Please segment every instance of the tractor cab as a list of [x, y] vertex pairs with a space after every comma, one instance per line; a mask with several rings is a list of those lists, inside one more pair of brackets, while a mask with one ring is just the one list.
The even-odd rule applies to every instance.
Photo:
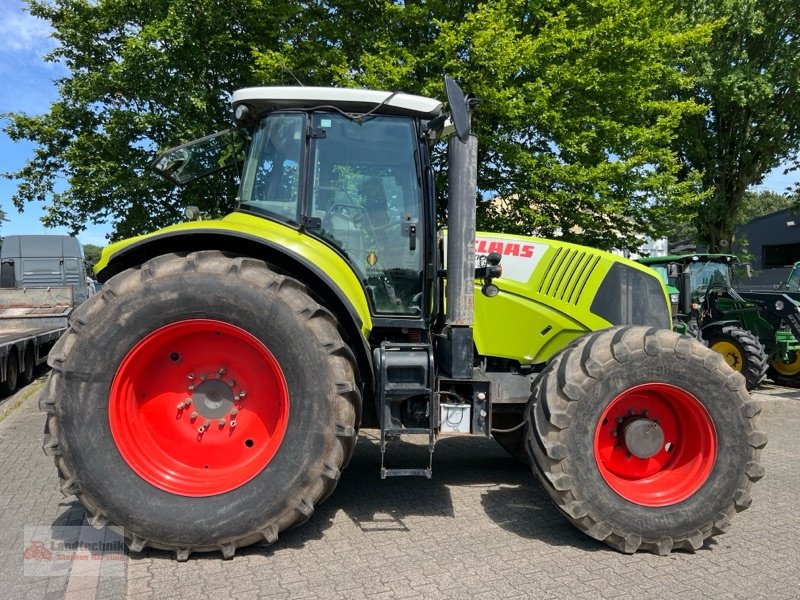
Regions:
[[[430, 304], [423, 302], [433, 284], [432, 252], [423, 238], [434, 239], [432, 202], [425, 200], [433, 195], [423, 126], [441, 113], [441, 102], [423, 97], [358, 90], [319, 88], [290, 89], [296, 97], [289, 107], [286, 101], [287, 88], [250, 88], [235, 92], [233, 103], [238, 129], [219, 133], [163, 153], [153, 165], [157, 172], [182, 185], [236, 162], [243, 164], [237, 211], [286, 224], [331, 246], [350, 264], [365, 289], [377, 325], [393, 323], [394, 318], [405, 320], [404, 327], [422, 328], [432, 313]], [[369, 110], [383, 105], [391, 109], [368, 115]]]
[[659, 273], [668, 289], [673, 307], [677, 307], [677, 312], [687, 314], [704, 308], [708, 310], [722, 293], [738, 295], [732, 288], [732, 268], [737, 259], [734, 255], [718, 254], [690, 254], [640, 258], [639, 261]]

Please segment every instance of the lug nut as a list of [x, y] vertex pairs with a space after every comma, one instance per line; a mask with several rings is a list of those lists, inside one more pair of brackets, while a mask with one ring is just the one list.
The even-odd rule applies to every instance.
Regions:
[[224, 426], [225, 424], [225, 420], [224, 418], [220, 418], [218, 421], [219, 426]]
[[618, 434], [617, 430], [612, 430], [611, 435], [614, 437], [616, 437]]
[[177, 404], [177, 410], [182, 410], [184, 408], [184, 404], [185, 403], [181, 402]]
[[184, 405], [188, 406], [191, 405], [192, 401], [192, 399], [190, 398], [186, 398], [184, 401]]
[[218, 370], [217, 374], [220, 376], [224, 375], [226, 373], [226, 369], [223, 367]]
[[230, 415], [231, 417], [235, 417], [238, 413], [238, 410], [234, 408], [230, 411]]
[[200, 381], [205, 381], [207, 377], [206, 374], [201, 374], [200, 379], [202, 380]]
[[210, 420], [206, 419], [203, 424], [203, 426], [207, 428], [208, 427], [210, 426]]
[[246, 396], [246, 392], [243, 390], [239, 392], [238, 396], [240, 399], [245, 397]]
[[190, 416], [190, 417], [192, 420], [196, 419], [198, 415], [197, 414], [196, 412], [192, 412]]
[[228, 383], [228, 384], [232, 389], [236, 384], [235, 380], [230, 380]]
[[617, 423], [620, 424], [623, 422], [623, 418], [622, 417], [618, 417], [617, 419]]
[[195, 388], [195, 386], [193, 385], [189, 385], [188, 388], [189, 391], [193, 391]]

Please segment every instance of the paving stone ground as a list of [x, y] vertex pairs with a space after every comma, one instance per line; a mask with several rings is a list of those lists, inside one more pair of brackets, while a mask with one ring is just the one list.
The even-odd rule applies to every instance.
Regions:
[[83, 524], [84, 510], [71, 498], [61, 497], [52, 460], [41, 453], [43, 418], [37, 407], [37, 393], [30, 394], [0, 425], [0, 598], [153, 598], [372, 598], [582, 598], [647, 599], [684, 598], [777, 599], [800, 598], [800, 509], [800, 391], [768, 385], [753, 396], [763, 403], [762, 426], [771, 438], [762, 457], [767, 476], [752, 488], [753, 507], [737, 516], [731, 529], [694, 554], [676, 553], [664, 558], [648, 554], [622, 555], [580, 533], [558, 514], [532, 476], [490, 440], [443, 438], [437, 443], [433, 479], [409, 478], [379, 480], [379, 455], [374, 431], [363, 432], [355, 455], [333, 496], [301, 527], [284, 533], [274, 546], [245, 549], [231, 561], [223, 561], [220, 555], [193, 556], [188, 563], [177, 563], [166, 552], [150, 551], [128, 556], [126, 577], [79, 576], [35, 577], [23, 575], [24, 527]]

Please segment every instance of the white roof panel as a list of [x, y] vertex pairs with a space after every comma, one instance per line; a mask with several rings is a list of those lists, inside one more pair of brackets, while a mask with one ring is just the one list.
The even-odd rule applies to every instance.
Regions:
[[248, 104], [258, 113], [268, 110], [297, 108], [301, 109], [322, 106], [333, 106], [345, 112], [356, 113], [365, 113], [384, 103], [375, 113], [382, 114], [399, 114], [431, 119], [439, 115], [442, 109], [442, 103], [435, 99], [403, 93], [349, 88], [317, 87], [253, 87], [234, 91], [232, 103], [234, 108], [240, 104]]

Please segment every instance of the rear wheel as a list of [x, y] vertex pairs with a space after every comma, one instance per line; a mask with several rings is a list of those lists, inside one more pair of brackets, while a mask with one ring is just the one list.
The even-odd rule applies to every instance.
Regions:
[[12, 348], [6, 360], [6, 380], [0, 383], [0, 395], [9, 396], [15, 392], [18, 386], [19, 374], [19, 367], [17, 354], [15, 349]]
[[668, 331], [634, 327], [621, 327], [585, 335], [553, 358], [534, 386], [534, 401], [528, 411], [528, 446], [542, 485], [568, 519], [585, 533], [623, 552], [648, 551], [664, 555], [674, 549], [698, 550], [709, 537], [727, 530], [733, 514], [750, 506], [749, 486], [764, 474], [758, 458], [767, 438], [756, 424], [760, 406], [749, 398], [742, 378], [727, 367], [720, 356], [690, 338]]
[[768, 367], [768, 359], [764, 347], [753, 334], [748, 331], [732, 325], [728, 325], [723, 327], [710, 330], [704, 334], [711, 349], [721, 354], [730, 367], [744, 376], [748, 390], [754, 389], [762, 382], [766, 375]]
[[771, 362], [767, 374], [773, 381], [779, 384], [794, 387], [800, 387], [800, 352], [790, 350], [788, 360], [778, 359]]
[[21, 381], [22, 385], [28, 385], [33, 381], [35, 368], [34, 361], [34, 352], [32, 346], [29, 345], [26, 350], [24, 356], [24, 368], [21, 377]]
[[263, 262], [207, 251], [184, 255], [165, 255], [114, 277], [76, 312], [69, 329], [50, 354], [51, 374], [40, 401], [48, 416], [44, 450], [55, 457], [65, 494], [75, 494], [87, 510], [94, 525], [121, 524], [133, 551], [149, 546], [175, 551], [181, 561], [191, 553], [219, 550], [230, 558], [238, 547], [276, 540], [280, 531], [305, 521], [336, 486], [340, 471], [354, 450], [360, 397], [352, 354], [343, 342], [332, 315], [313, 301], [299, 282], [273, 273]]

